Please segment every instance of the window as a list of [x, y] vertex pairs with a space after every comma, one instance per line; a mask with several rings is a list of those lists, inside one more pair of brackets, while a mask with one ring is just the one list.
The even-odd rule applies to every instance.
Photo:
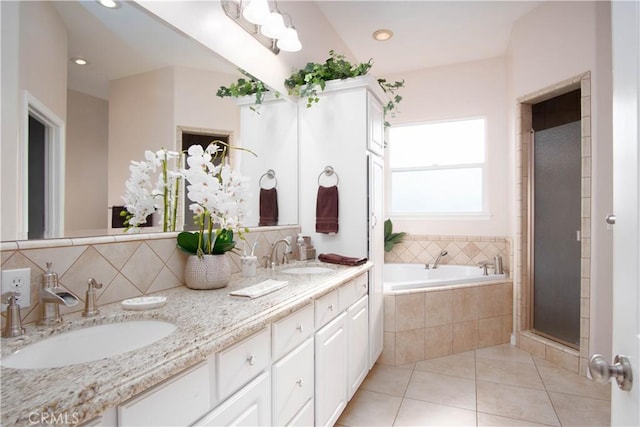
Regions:
[[394, 215], [412, 215], [430, 214], [434, 215], [465, 214], [482, 214], [484, 210], [485, 118], [390, 127], [390, 131], [391, 211]]

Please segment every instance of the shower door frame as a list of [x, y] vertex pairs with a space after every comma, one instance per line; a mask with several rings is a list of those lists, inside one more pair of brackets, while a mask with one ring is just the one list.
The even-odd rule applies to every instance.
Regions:
[[[568, 362], [564, 365], [579, 374], [586, 374], [590, 336], [589, 324], [590, 318], [591, 211], [591, 72], [586, 72], [517, 99], [517, 136], [515, 157], [516, 161], [516, 200], [517, 206], [516, 223], [516, 249], [514, 255], [514, 328], [516, 344], [544, 359], [557, 361], [561, 358]], [[581, 89], [581, 221], [580, 232], [581, 236], [580, 313], [580, 345], [578, 349], [537, 333], [533, 331], [532, 268], [532, 214], [530, 198], [532, 194], [532, 180], [529, 167], [530, 158], [532, 119], [532, 105], [577, 89]]]

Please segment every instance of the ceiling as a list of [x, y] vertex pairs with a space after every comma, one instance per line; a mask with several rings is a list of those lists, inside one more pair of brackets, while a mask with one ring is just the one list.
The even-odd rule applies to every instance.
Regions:
[[[428, 1], [393, 1], [387, 0], [347, 1], [316, 0], [317, 5], [338, 34], [359, 62], [364, 62], [374, 58], [374, 74], [387, 75], [505, 55], [513, 23], [539, 5], [542, 1]], [[373, 39], [372, 33], [381, 28], [391, 29], [395, 35], [389, 40], [382, 43]]]
[[[377, 75], [387, 75], [505, 55], [513, 22], [539, 5], [541, 1], [508, 1], [354, 0], [315, 0], [316, 4], [359, 63], [374, 58], [373, 72]], [[85, 56], [91, 63], [89, 67], [69, 66], [69, 84], [71, 88], [103, 98], [108, 98], [108, 81], [114, 79], [173, 65], [178, 65], [237, 74], [237, 68], [175, 29], [170, 28], [131, 4], [124, 1], [119, 9], [107, 10], [94, 1], [55, 1], [54, 5], [68, 29], [69, 41], [69, 56]], [[380, 28], [388, 28], [395, 33], [389, 41], [380, 42], [373, 40], [372, 33]]]
[[80, 67], [70, 63], [68, 69], [68, 82], [69, 88], [101, 98], [108, 99], [108, 81], [174, 65], [238, 74], [237, 67], [227, 61], [172, 27], [165, 25], [156, 18], [149, 15], [142, 9], [124, 1], [118, 9], [108, 9], [101, 6], [95, 1], [54, 1], [53, 4], [67, 28], [69, 57], [80, 56], [90, 61], [88, 66]]

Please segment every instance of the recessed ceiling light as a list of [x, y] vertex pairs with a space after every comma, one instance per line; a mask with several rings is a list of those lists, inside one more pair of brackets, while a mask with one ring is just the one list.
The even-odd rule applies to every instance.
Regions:
[[114, 0], [97, 0], [101, 5], [107, 8], [114, 9], [118, 8], [120, 7], [120, 3], [118, 1]]
[[77, 65], [88, 65], [89, 63], [86, 59], [79, 57], [74, 57], [70, 59], [71, 61], [72, 62]]
[[392, 31], [388, 29], [382, 29], [375, 31], [373, 34], [373, 38], [378, 41], [386, 41], [390, 39], [393, 35]]

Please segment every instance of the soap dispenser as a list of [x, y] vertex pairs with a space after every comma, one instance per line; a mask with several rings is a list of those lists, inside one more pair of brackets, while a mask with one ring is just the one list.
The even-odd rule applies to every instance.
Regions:
[[298, 233], [298, 236], [296, 246], [296, 259], [299, 261], [305, 261], [307, 258], [306, 244], [303, 236], [302, 233]]

